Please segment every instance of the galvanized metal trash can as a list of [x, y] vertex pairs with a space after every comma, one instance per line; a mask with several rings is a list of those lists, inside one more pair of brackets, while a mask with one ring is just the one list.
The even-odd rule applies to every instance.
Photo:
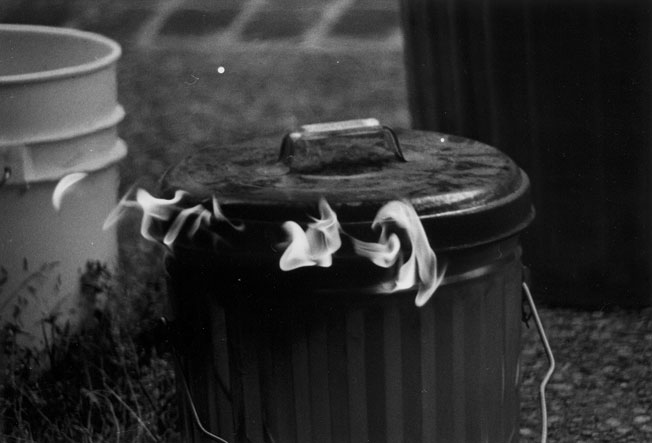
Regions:
[[[479, 142], [445, 134], [382, 128], [364, 124], [357, 125], [309, 127], [286, 138], [279, 158], [280, 136], [202, 150], [170, 170], [162, 180], [162, 190], [169, 195], [183, 189], [180, 207], [202, 206], [222, 216], [200, 229], [192, 218], [186, 219], [187, 231], [177, 236], [167, 261], [180, 357], [178, 376], [185, 394], [186, 442], [214, 441], [210, 433], [230, 442], [516, 442], [518, 435], [522, 263], [518, 235], [533, 219], [527, 176], [504, 154]], [[379, 234], [370, 227], [375, 214], [390, 200], [412, 205], [437, 257], [437, 271], [445, 277], [422, 307], [415, 306], [417, 286], [391, 291], [396, 267], [380, 267], [358, 253], [351, 243], [376, 240]], [[287, 247], [288, 220], [310, 227], [323, 207], [320, 198], [331, 206], [341, 230], [341, 246], [332, 255], [332, 262], [284, 270], [278, 265]], [[402, 246], [408, 244], [397, 228]], [[168, 222], [160, 232], [173, 229]]]

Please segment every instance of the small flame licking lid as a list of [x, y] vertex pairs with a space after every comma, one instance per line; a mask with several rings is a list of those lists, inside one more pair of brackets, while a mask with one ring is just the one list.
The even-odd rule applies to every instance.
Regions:
[[[395, 264], [400, 258], [400, 263], [394, 281], [380, 286], [379, 290], [390, 292], [412, 288], [417, 283], [419, 288], [414, 303], [420, 307], [428, 301], [442, 281], [443, 273], [438, 270], [436, 255], [430, 246], [425, 231], [415, 210], [408, 202], [398, 201], [390, 201], [379, 210], [372, 224], [372, 228], [381, 227], [379, 243], [364, 242], [349, 236], [357, 254], [370, 260], [378, 266], [388, 268]], [[307, 266], [329, 267], [332, 263], [332, 256], [341, 246], [340, 230], [342, 230], [335, 213], [325, 200], [321, 199], [319, 204], [320, 218], [309, 224], [305, 232], [294, 221], [288, 221], [283, 224], [290, 240], [279, 262], [280, 270], [287, 271]], [[395, 225], [406, 232], [409, 241], [410, 255], [403, 264], [403, 253], [398, 235], [389, 231], [390, 225]]]
[[383, 285], [386, 290], [392, 291], [408, 289], [418, 283], [418, 291], [415, 300], [415, 304], [420, 307], [428, 301], [442, 281], [444, 272], [438, 270], [437, 258], [429, 243], [426, 233], [418, 216], [411, 204], [403, 201], [391, 201], [383, 206], [378, 212], [372, 224], [372, 228], [382, 227], [379, 243], [375, 244], [363, 242], [353, 239], [355, 249], [358, 254], [366, 257], [373, 261], [376, 265], [386, 267], [392, 266], [402, 255], [399, 239], [395, 233], [389, 233], [389, 227], [394, 224], [404, 230], [410, 243], [410, 257], [399, 267], [394, 281], [387, 285]]
[[[119, 221], [125, 214], [128, 209], [138, 209], [142, 211], [140, 232], [142, 237], [150, 241], [161, 242], [170, 249], [182, 233], [191, 239], [202, 227], [208, 227], [213, 221], [224, 222], [237, 231], [244, 231], [244, 225], [235, 224], [225, 217], [215, 196], [211, 200], [212, 212], [200, 204], [185, 208], [181, 202], [188, 192], [177, 190], [172, 198], [168, 199], [154, 197], [149, 192], [140, 188], [136, 190], [136, 200], [129, 200], [134, 188], [132, 187], [121, 199], [117, 205], [110, 213], [104, 222], [103, 229], [107, 229]], [[164, 222], [173, 221], [167, 229], [162, 239], [155, 238], [150, 231], [155, 219]], [[209, 231], [215, 245], [222, 240], [221, 236]]]
[[283, 226], [289, 237], [289, 243], [280, 260], [280, 269], [287, 271], [301, 267], [315, 265], [328, 268], [332, 263], [332, 254], [341, 247], [340, 226], [335, 213], [323, 198], [319, 203], [320, 219], [314, 219], [314, 222], [309, 224], [305, 233], [297, 223], [290, 221], [285, 222]]

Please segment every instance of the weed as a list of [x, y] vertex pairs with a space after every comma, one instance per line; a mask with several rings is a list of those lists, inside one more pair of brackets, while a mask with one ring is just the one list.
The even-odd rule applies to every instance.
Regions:
[[[176, 426], [177, 419], [176, 394], [173, 368], [166, 358], [166, 351], [160, 340], [152, 339], [154, 320], [148, 317], [134, 322], [134, 313], [124, 321], [120, 314], [130, 311], [130, 304], [120, 292], [126, 291], [117, 278], [112, 276], [107, 267], [99, 263], [89, 263], [81, 279], [83, 318], [78, 327], [60, 323], [56, 314], [43, 319], [44, 349], [28, 348], [19, 343], [20, 325], [9, 323], [3, 325], [0, 335], [4, 365], [0, 368], [3, 382], [0, 386], [0, 441], [15, 442], [165, 442], [177, 439]], [[158, 290], [157, 298], [161, 298], [162, 285], [147, 284], [143, 290], [150, 301]], [[147, 310], [137, 310], [138, 314], [153, 316], [157, 313], [150, 305]]]

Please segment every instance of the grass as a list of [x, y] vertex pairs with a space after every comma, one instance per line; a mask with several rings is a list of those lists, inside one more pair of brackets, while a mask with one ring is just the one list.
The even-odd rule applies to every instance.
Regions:
[[168, 362], [165, 336], [161, 336], [155, 320], [160, 314], [162, 285], [151, 284], [161, 277], [154, 277], [138, 288], [139, 300], [126, 297], [126, 283], [120, 274], [112, 275], [106, 267], [98, 263], [89, 263], [82, 277], [82, 299], [91, 306], [95, 306], [76, 328], [60, 322], [56, 317], [43, 319], [44, 349], [34, 349], [20, 345], [20, 328], [10, 323], [4, 325], [1, 334], [2, 354], [0, 361], [3, 382], [0, 387], [0, 442], [153, 442], [174, 441], [177, 437], [176, 431], [177, 411], [173, 366]]

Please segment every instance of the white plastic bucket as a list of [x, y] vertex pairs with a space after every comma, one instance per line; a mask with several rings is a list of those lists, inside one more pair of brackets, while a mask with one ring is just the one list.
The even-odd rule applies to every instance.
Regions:
[[[111, 264], [117, 255], [117, 240], [115, 230], [102, 231], [103, 221], [116, 202], [119, 177], [117, 163], [127, 152], [124, 142], [118, 138], [116, 126], [123, 119], [124, 111], [117, 101], [116, 63], [122, 52], [117, 42], [95, 34], [69, 29], [24, 25], [0, 24], [0, 184], [0, 263], [8, 280], [0, 288], [0, 321], [19, 325], [24, 333], [21, 340], [40, 346], [43, 342], [42, 319], [55, 316], [61, 321], [76, 322], [80, 296], [79, 279], [87, 261], [96, 260]], [[58, 212], [52, 205], [52, 194], [61, 177], [78, 172], [89, 174], [65, 194]]]

